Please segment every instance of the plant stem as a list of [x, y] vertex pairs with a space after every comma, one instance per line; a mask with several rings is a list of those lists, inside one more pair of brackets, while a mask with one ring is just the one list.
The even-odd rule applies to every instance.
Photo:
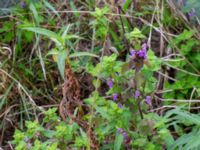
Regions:
[[145, 118], [143, 116], [143, 115], [140, 104], [140, 100], [137, 104], [138, 105], [138, 109], [140, 114], [141, 119]]

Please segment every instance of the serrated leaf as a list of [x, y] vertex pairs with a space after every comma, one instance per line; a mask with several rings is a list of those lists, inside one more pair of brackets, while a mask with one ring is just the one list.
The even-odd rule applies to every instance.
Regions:
[[45, 137], [51, 138], [55, 135], [55, 131], [51, 130], [45, 130], [42, 132]]
[[130, 38], [139, 38], [144, 39], [145, 37], [142, 33], [138, 28], [134, 28], [134, 29], [130, 34]]
[[185, 30], [179, 35], [178, 36], [175, 40], [174, 39], [175, 44], [179, 44], [180, 42], [191, 38], [196, 32], [195, 30], [189, 30], [191, 31], [187, 30]]
[[157, 58], [152, 50], [149, 50], [147, 55], [149, 55], [147, 57], [149, 61], [149, 66], [151, 66], [151, 70], [154, 71], [160, 70], [161, 64], [161, 59]]

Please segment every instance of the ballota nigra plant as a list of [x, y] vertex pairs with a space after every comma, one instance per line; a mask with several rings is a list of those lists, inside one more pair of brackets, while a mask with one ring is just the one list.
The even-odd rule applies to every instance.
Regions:
[[[195, 28], [199, 23], [198, 4], [197, 0], [180, 3], [180, 10], [174, 14], [175, 2], [169, 1], [145, 1], [127, 0], [103, 1], [79, 0], [62, 2], [58, 0], [25, 0], [13, 8], [6, 9], [8, 15], [0, 17], [0, 67], [0, 100], [0, 149], [33, 150], [64, 150], [68, 149], [107, 150], [161, 150], [165, 149], [172, 150], [180, 149], [185, 150], [199, 149], [200, 129], [199, 130], [200, 121], [198, 104], [200, 97], [200, 78], [199, 27]], [[180, 13], [182, 16], [173, 16]]]

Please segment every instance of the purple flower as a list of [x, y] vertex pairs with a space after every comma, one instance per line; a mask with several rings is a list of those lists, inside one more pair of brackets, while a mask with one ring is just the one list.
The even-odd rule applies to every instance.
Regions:
[[107, 86], [108, 84], [109, 88], [112, 88], [113, 86], [113, 81], [110, 77], [107, 81]]
[[22, 8], [26, 8], [27, 7], [27, 3], [26, 5], [25, 1], [21, 1], [20, 4], [21, 9]]
[[137, 51], [139, 52], [137, 53], [140, 58], [142, 58], [146, 59], [147, 55], [145, 50], [139, 50], [141, 51]]
[[122, 1], [123, 6], [126, 2], [126, 0], [122, 0]]
[[131, 58], [134, 58], [136, 53], [136, 50], [131, 50], [130, 52]]
[[189, 17], [194, 17], [195, 15], [195, 10], [193, 9], [188, 13]]
[[118, 95], [119, 94], [115, 93], [113, 95], [113, 100], [116, 101], [117, 101]]
[[128, 139], [128, 135], [127, 132], [124, 131], [122, 134], [122, 135], [125, 141], [126, 140]]
[[124, 107], [123, 106], [121, 103], [118, 103], [118, 106], [120, 109]]
[[117, 131], [121, 134], [122, 134], [123, 137], [126, 142], [129, 138], [127, 132], [122, 129], [123, 128], [118, 128]]
[[27, 146], [28, 149], [31, 149], [32, 145], [31, 143], [28, 143]]
[[149, 105], [151, 105], [151, 96], [146, 96], [145, 102]]
[[118, 128], [117, 130], [119, 133], [123, 133], [124, 130], [122, 128]]
[[137, 100], [140, 95], [140, 91], [136, 90], [135, 93], [135, 100], [136, 98]]
[[146, 59], [147, 55], [147, 44], [145, 42], [142, 46], [142, 49], [139, 51], [137, 53], [140, 58]]
[[142, 50], [147, 51], [147, 44], [145, 42], [142, 46]]

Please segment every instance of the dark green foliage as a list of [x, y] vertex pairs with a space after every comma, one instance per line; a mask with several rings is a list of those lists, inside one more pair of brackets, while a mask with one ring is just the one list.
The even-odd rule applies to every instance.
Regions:
[[[7, 148], [12, 146], [15, 150], [43, 150], [88, 149], [95, 149], [92, 142], [96, 142], [96, 147], [103, 150], [112, 149], [116, 150], [135, 149], [160, 150], [164, 149], [173, 150], [188, 150], [199, 149], [200, 119], [199, 113], [200, 87], [200, 55], [199, 28], [189, 24], [191, 20], [196, 26], [199, 16], [198, 7], [200, 3], [196, 0], [186, 1], [181, 9], [184, 16], [178, 16], [169, 5], [170, 1], [134, 1], [130, 0], [122, 1], [108, 1], [104, 2], [89, 0], [68, 1], [64, 3], [58, 0], [43, 0], [39, 1], [25, 0], [23, 6], [17, 5], [8, 9], [8, 16], [3, 16], [0, 25], [0, 100], [0, 134], [0, 147]], [[63, 98], [62, 88], [63, 83], [68, 81], [65, 76], [66, 63], [71, 66], [81, 88], [81, 100], [84, 106], [78, 106], [75, 102], [72, 108], [74, 117], [88, 124], [89, 128], [83, 127], [68, 115], [66, 121], [62, 121], [57, 107]], [[187, 17], [191, 10], [195, 10], [196, 15]], [[90, 137], [92, 132], [95, 137]]]

